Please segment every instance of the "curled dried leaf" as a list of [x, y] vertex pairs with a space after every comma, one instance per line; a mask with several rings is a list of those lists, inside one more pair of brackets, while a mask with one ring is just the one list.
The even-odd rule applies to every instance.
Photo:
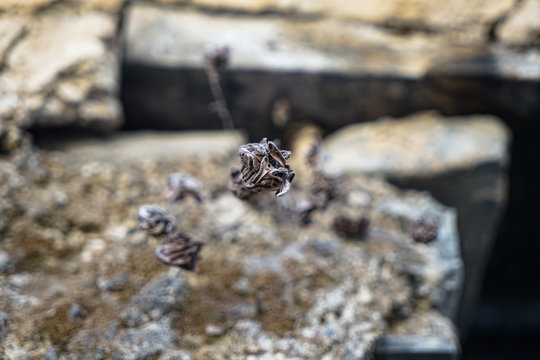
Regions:
[[193, 241], [187, 235], [180, 233], [174, 233], [169, 235], [164, 242], [156, 246], [155, 250], [155, 254], [158, 259], [167, 265], [176, 266], [186, 270], [194, 270], [198, 256], [203, 244], [204, 243]]
[[242, 176], [240, 168], [232, 168], [228, 186], [235, 196], [242, 200], [248, 200], [252, 198], [255, 193], [253, 192], [244, 185], [242, 181]]
[[148, 234], [154, 236], [159, 236], [172, 233], [176, 228], [176, 222], [174, 218], [168, 214], [168, 211], [156, 204], [146, 204], [139, 207], [138, 211], [138, 215], [140, 228]]
[[237, 154], [240, 158], [242, 165], [241, 170], [233, 169], [229, 186], [233, 192], [241, 199], [250, 198], [246, 195], [248, 191], [254, 193], [262, 191], [276, 191], [276, 196], [282, 196], [290, 190], [290, 186], [295, 174], [286, 161], [291, 155], [291, 151], [280, 150], [275, 143], [264, 138], [260, 143], [249, 143], [241, 146]]

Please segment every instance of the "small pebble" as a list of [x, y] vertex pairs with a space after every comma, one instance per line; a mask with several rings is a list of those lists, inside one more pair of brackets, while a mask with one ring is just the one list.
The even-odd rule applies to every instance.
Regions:
[[72, 303], [69, 310], [69, 318], [73, 320], [79, 318], [84, 318], [84, 309], [80, 304], [76, 303]]
[[241, 295], [245, 295], [250, 293], [251, 289], [251, 285], [249, 279], [245, 277], [241, 277], [236, 281], [232, 284], [232, 289], [237, 293]]
[[97, 287], [101, 290], [104, 291], [117, 291], [121, 290], [124, 285], [128, 282], [128, 276], [123, 273], [118, 274], [118, 275], [111, 279], [112, 278], [99, 277], [96, 282]]
[[60, 355], [60, 354], [57, 348], [53, 346], [52, 346], [47, 349], [47, 350], [43, 355], [42, 359], [45, 360], [55, 360], [59, 359]]
[[0, 333], [7, 329], [9, 325], [10, 318], [8, 314], [5, 312], [0, 312]]
[[8, 253], [4, 251], [0, 251], [0, 273], [7, 273], [12, 264], [11, 259]]
[[205, 333], [210, 336], [221, 336], [224, 332], [224, 330], [220, 325], [212, 323], [208, 323], [205, 328]]
[[261, 329], [261, 327], [260, 323], [254, 320], [248, 319], [240, 319], [235, 323], [234, 328], [236, 331], [246, 336], [247, 337], [252, 337], [259, 333]]

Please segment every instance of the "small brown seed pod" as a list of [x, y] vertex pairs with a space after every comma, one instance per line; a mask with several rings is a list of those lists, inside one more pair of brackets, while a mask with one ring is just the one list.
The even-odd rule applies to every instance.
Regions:
[[364, 216], [357, 219], [352, 219], [343, 215], [339, 215], [334, 219], [333, 226], [335, 232], [340, 236], [353, 238], [360, 239], [365, 237], [370, 222], [369, 219]]
[[174, 218], [168, 214], [168, 211], [155, 204], [146, 204], [139, 207], [138, 214], [140, 228], [148, 234], [154, 236], [159, 236], [172, 233], [176, 227], [176, 222]]
[[416, 242], [427, 243], [431, 242], [437, 238], [438, 232], [438, 224], [436, 220], [433, 216], [424, 215], [417, 219], [411, 224], [410, 233], [411, 236]]
[[155, 251], [156, 257], [165, 264], [173, 266], [177, 266], [183, 269], [191, 271], [194, 270], [199, 253], [203, 245], [201, 242], [191, 241], [190, 237], [184, 234], [176, 232], [178, 233], [170, 234], [164, 242], [156, 246]]
[[239, 171], [235, 169], [231, 172], [231, 189], [233, 193], [243, 195], [247, 191], [255, 192], [266, 191], [276, 191], [276, 196], [281, 196], [288, 192], [295, 174], [286, 161], [291, 155], [291, 151], [280, 150], [275, 143], [264, 138], [260, 143], [249, 143], [241, 146], [237, 154], [240, 158], [243, 167]]

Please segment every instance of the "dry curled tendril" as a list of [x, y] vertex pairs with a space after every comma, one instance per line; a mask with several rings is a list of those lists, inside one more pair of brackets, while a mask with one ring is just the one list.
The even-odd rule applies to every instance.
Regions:
[[264, 138], [258, 143], [249, 143], [241, 146], [237, 154], [240, 158], [242, 165], [242, 169], [233, 168], [231, 172], [231, 178], [229, 183], [229, 187], [237, 197], [244, 200], [248, 199], [255, 193], [263, 191], [276, 191], [276, 196], [280, 197], [288, 192], [295, 174], [286, 161], [291, 156], [291, 152], [286, 150], [280, 150], [275, 143]]
[[201, 242], [192, 241], [190, 237], [186, 235], [176, 231], [176, 222], [174, 218], [168, 214], [168, 211], [156, 204], [143, 205], [139, 208], [138, 213], [140, 228], [150, 235], [156, 237], [165, 235], [166, 239], [162, 243], [157, 245], [155, 249], [155, 255], [159, 260], [168, 265], [177, 266], [186, 270], [193, 270], [198, 259], [198, 255], [203, 245]]

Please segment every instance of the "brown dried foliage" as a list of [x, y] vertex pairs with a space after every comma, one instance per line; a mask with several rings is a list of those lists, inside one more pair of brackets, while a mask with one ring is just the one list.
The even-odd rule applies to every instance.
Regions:
[[168, 211], [156, 204], [151, 204], [149, 205], [143, 205], [139, 208], [138, 212], [139, 224], [141, 229], [151, 236], [159, 236], [171, 233], [176, 229], [176, 222], [174, 218], [168, 214]]
[[157, 245], [155, 249], [155, 255], [159, 260], [168, 265], [175, 266], [192, 271], [195, 267], [196, 262], [203, 243], [194, 241], [188, 236], [179, 232], [175, 232], [176, 222], [174, 218], [168, 214], [167, 210], [155, 204], [143, 205], [139, 208], [138, 213], [140, 228], [150, 235], [156, 237], [166, 235], [166, 240]]
[[413, 222], [410, 229], [410, 235], [416, 242], [427, 243], [431, 242], [436, 239], [438, 232], [438, 224], [435, 218], [427, 215], [423, 215], [418, 219]]
[[248, 199], [252, 196], [248, 193], [255, 193], [263, 191], [276, 191], [276, 196], [280, 197], [288, 192], [295, 174], [286, 161], [291, 155], [291, 151], [280, 150], [275, 143], [264, 138], [258, 143], [249, 143], [241, 146], [237, 154], [240, 158], [242, 165], [242, 169], [233, 168], [231, 172], [231, 177], [229, 186], [233, 193], [241, 199]]
[[156, 246], [155, 251], [156, 257], [165, 264], [173, 266], [177, 266], [183, 269], [192, 271], [194, 268], [200, 251], [203, 245], [201, 242], [192, 241], [190, 237], [184, 234], [178, 232], [169, 235], [164, 242]]

